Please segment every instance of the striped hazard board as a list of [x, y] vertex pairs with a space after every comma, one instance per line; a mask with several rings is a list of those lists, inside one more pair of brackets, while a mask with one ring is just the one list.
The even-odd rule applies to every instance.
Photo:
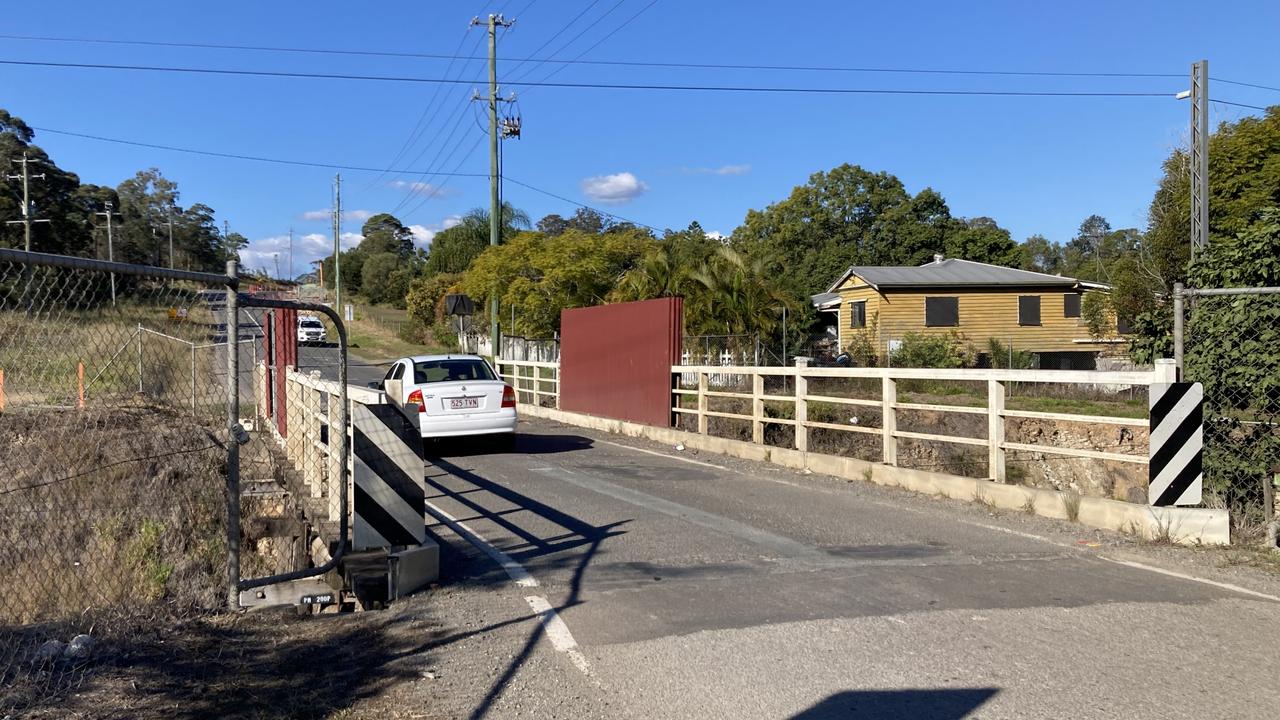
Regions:
[[352, 544], [356, 551], [382, 547], [421, 545], [425, 539], [425, 489], [423, 447], [419, 432], [395, 406], [352, 402], [351, 409], [353, 501]]
[[1196, 505], [1201, 503], [1203, 478], [1202, 465], [1203, 443], [1203, 389], [1200, 383], [1178, 382], [1154, 384], [1150, 385], [1149, 406], [1149, 504], [1156, 506], [1183, 505]]

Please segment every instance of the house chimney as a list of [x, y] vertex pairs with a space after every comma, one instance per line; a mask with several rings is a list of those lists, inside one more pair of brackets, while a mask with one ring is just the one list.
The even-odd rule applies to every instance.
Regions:
[[945, 259], [943, 253], [935, 253], [933, 257], [934, 259], [934, 263], [941, 263]]

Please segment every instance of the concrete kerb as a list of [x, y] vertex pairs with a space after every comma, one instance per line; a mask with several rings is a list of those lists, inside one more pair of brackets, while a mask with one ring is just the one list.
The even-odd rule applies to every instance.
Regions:
[[705, 451], [853, 480], [867, 480], [880, 485], [896, 487], [924, 494], [985, 503], [995, 508], [1026, 511], [1049, 518], [1075, 521], [1087, 526], [1119, 532], [1155, 541], [1166, 541], [1186, 545], [1225, 545], [1230, 543], [1229, 512], [1224, 509], [1153, 507], [1102, 498], [1084, 497], [1065, 492], [997, 483], [987, 480], [892, 466], [850, 458], [758, 445], [752, 443], [530, 405], [520, 404], [519, 410], [522, 414], [595, 430]]

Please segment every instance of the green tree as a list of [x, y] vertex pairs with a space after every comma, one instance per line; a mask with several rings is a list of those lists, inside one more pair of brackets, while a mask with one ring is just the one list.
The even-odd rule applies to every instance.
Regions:
[[361, 232], [363, 239], [359, 246], [360, 251], [369, 256], [384, 253], [390, 253], [401, 259], [408, 259], [414, 255], [413, 234], [399, 219], [388, 213], [379, 213], [369, 218], [364, 224]]
[[[464, 215], [460, 223], [437, 233], [433, 240], [424, 271], [428, 276], [440, 273], [460, 273], [465, 271], [477, 257], [490, 246], [490, 214], [487, 208], [475, 208]], [[503, 203], [501, 237], [507, 239], [528, 228], [530, 224], [528, 215], [508, 204]]]
[[1018, 266], [1020, 269], [1050, 274], [1056, 274], [1061, 271], [1063, 262], [1063, 250], [1061, 246], [1050, 241], [1042, 235], [1036, 234], [1027, 238], [1020, 246], [1020, 261]]
[[945, 202], [937, 193], [927, 188], [913, 198], [897, 177], [884, 172], [874, 173], [857, 166], [845, 164], [826, 172], [814, 173], [807, 184], [795, 188], [789, 197], [762, 210], [751, 210], [732, 236], [732, 247], [745, 254], [779, 258], [784, 263], [776, 282], [797, 297], [821, 292], [851, 264], [917, 264], [944, 250], [946, 239], [953, 227]]
[[638, 264], [655, 246], [656, 241], [647, 233], [632, 231], [591, 234], [575, 230], [569, 230], [557, 236], [547, 238], [539, 233], [521, 233], [503, 245], [486, 249], [471, 265], [463, 277], [461, 288], [482, 307], [491, 295], [496, 290], [501, 307], [516, 307], [516, 323], [512, 333], [532, 337], [547, 337], [558, 329], [562, 309], [603, 304], [622, 278]]
[[[1185, 376], [1204, 385], [1205, 488], [1228, 502], [1239, 525], [1257, 525], [1269, 512], [1263, 513], [1260, 488], [1271, 479], [1271, 466], [1280, 455], [1280, 441], [1273, 429], [1280, 415], [1280, 313], [1280, 295], [1198, 297], [1187, 321]], [[1232, 237], [1216, 237], [1190, 267], [1189, 282], [1198, 288], [1280, 286], [1280, 207], [1269, 207], [1256, 214], [1253, 221]]]
[[408, 283], [404, 281], [403, 276], [395, 276], [396, 271], [404, 261], [394, 252], [380, 252], [364, 256], [360, 269], [361, 277], [360, 285], [362, 292], [369, 302], [376, 304], [383, 304], [399, 302], [403, 303]]
[[686, 295], [686, 333], [695, 334], [760, 335], [767, 339], [772, 337], [779, 328], [783, 306], [793, 312], [800, 307], [807, 307], [808, 303], [800, 303], [777, 287], [773, 280], [780, 268], [764, 256], [749, 257], [729, 247], [722, 247], [690, 277], [691, 292]]
[[959, 221], [957, 230], [947, 236], [945, 242], [946, 255], [951, 257], [1013, 267], [1020, 264], [1022, 253], [1017, 243], [1013, 241], [1009, 231], [1000, 227], [993, 219], [986, 217], [978, 217]]

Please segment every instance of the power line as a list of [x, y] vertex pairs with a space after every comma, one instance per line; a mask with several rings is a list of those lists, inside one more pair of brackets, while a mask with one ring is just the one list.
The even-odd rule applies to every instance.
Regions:
[[[544, 57], [509, 58], [514, 62], [513, 71], [524, 63], [689, 69], [785, 71], [792, 72], [828, 72], [882, 74], [926, 74], [947, 75], [1102, 78], [1182, 78], [1182, 73], [1008, 70], [933, 68], [910, 68], [871, 66], [845, 66], [639, 61], [609, 60], [584, 60], [579, 57], [571, 59]], [[157, 47], [307, 54], [449, 60], [484, 60], [484, 56], [451, 54], [338, 49], [133, 40], [0, 34], [0, 39], [27, 41]], [[1280, 92], [1280, 87], [1216, 77], [1214, 81], [1240, 86]], [[584, 11], [530, 55], [535, 56], [600, 1], [594, 0]]]
[[1240, 86], [1275, 91], [1280, 92], [1280, 87], [1245, 82], [1213, 77], [1213, 82], [1220, 82]]
[[[444, 137], [435, 153], [427, 164], [428, 169], [423, 172], [416, 181], [406, 184], [405, 194], [392, 212], [398, 211], [412, 201], [415, 185], [419, 183], [428, 183], [440, 174], [434, 170], [439, 170], [453, 155], [466, 139], [468, 130], [464, 130], [462, 135], [452, 147], [450, 145], [458, 131], [463, 125], [470, 103], [460, 105], [455, 115], [456, 120], [446, 136], [440, 134], [436, 137]], [[422, 158], [436, 143], [434, 141], [424, 146], [420, 152], [414, 157], [412, 163], [417, 164]], [[442, 158], [442, 153], [450, 147], [449, 153]]]
[[1253, 105], [1217, 99], [1215, 98], [1211, 101], [1225, 105], [1233, 106], [1263, 111], [1269, 110], [1267, 107]]
[[[114, 138], [37, 126], [31, 126], [33, 130], [41, 132], [111, 143], [221, 158], [243, 160], [276, 164], [330, 169], [392, 174], [422, 175], [430, 171], [408, 169], [383, 168], [294, 160], [188, 148]], [[435, 175], [458, 177], [489, 177], [484, 173], [437, 173]]]
[[[31, 126], [36, 131], [117, 144], [223, 158], [297, 166], [366, 172], [384, 172], [390, 174], [410, 174], [455, 177], [488, 177], [487, 173], [441, 172], [430, 173], [425, 171], [404, 169], [389, 169], [264, 157], [234, 153], [210, 151], [107, 137], [43, 127]], [[596, 208], [508, 176], [503, 176], [506, 180], [538, 193], [641, 227], [649, 229], [656, 233], [661, 232], [658, 228], [626, 218], [622, 216]]]
[[634, 225], [648, 229], [656, 233], [662, 233], [659, 229], [649, 225], [623, 217], [619, 215], [596, 208], [557, 194], [534, 186], [506, 175], [503, 179], [544, 195], [563, 201], [581, 208], [588, 209], [605, 216], [611, 217]]
[[[535, 56], [543, 50], [592, 9], [601, 0], [592, 0], [583, 10], [549, 38], [535, 50], [530, 54]], [[516, 64], [511, 67], [509, 71], [513, 73], [522, 65], [528, 62], [545, 62], [536, 60], [532, 58], [511, 58]]]
[[[585, 50], [578, 54], [573, 60], [576, 62], [634, 21], [655, 5], [657, 4], [658, 0], [652, 0], [646, 5], [626, 20], [613, 30], [599, 39]], [[569, 65], [562, 65], [542, 78], [543, 83], [553, 77]]]
[[[585, 27], [557, 49], [551, 53], [550, 57], [554, 57], [564, 51], [584, 35], [595, 27], [616, 10], [624, 4], [628, 0], [618, 0], [618, 2], [606, 10], [603, 14], [596, 18]], [[543, 63], [535, 63], [524, 70], [516, 79], [527, 77]], [[594, 1], [591, 6], [596, 4]]]
[[[837, 66], [640, 61], [564, 59], [527, 57], [508, 59], [517, 63], [533, 62], [540, 63], [671, 68], [824, 72], [932, 74], [1061, 77], [1131, 78], [1183, 78], [1186, 73], [1051, 71], [907, 68], [864, 66]], [[429, 53], [312, 48], [130, 40], [0, 34], [0, 39], [51, 42], [142, 46], [290, 53], [454, 60], [485, 60], [484, 56], [463, 56]], [[535, 56], [601, 0], [594, 0], [585, 10], [531, 54]], [[1215, 81], [1232, 82], [1214, 77]]]
[[[1170, 97], [1170, 92], [1130, 91], [1111, 92], [1089, 91], [1012, 91], [990, 90], [930, 90], [879, 88], [848, 88], [706, 85], [634, 84], [509, 81], [503, 84], [527, 87], [552, 87], [556, 88], [670, 91], [733, 92], [808, 94], [976, 96], [1031, 97]], [[455, 79], [300, 72], [106, 64], [86, 63], [68, 63], [16, 60], [0, 60], [0, 65], [113, 70], [262, 77], [417, 83], [477, 84], [481, 81]]]
[[[388, 165], [394, 165], [400, 161], [425, 128], [423, 123], [427, 121], [429, 111], [434, 107], [438, 108], [435, 103], [444, 85], [437, 85], [431, 96], [405, 140]], [[459, 53], [465, 44], [469, 33], [465, 30], [454, 52], [455, 56]], [[451, 60], [445, 70], [445, 77], [449, 76], [457, 58]], [[384, 177], [380, 175], [371, 181], [365, 189], [367, 190]], [[459, 70], [459, 78], [463, 71]]]

